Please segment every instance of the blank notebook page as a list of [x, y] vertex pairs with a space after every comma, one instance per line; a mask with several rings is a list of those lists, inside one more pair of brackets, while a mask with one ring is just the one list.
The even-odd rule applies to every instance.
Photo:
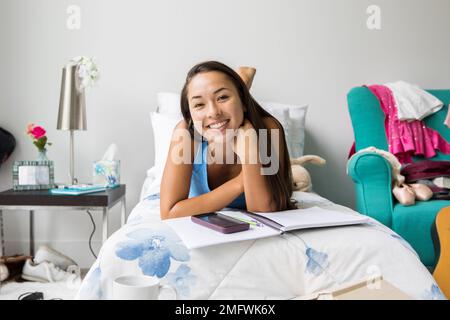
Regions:
[[287, 231], [296, 229], [316, 227], [347, 225], [363, 223], [369, 219], [366, 216], [349, 214], [336, 211], [328, 210], [317, 207], [312, 207], [305, 209], [298, 209], [266, 213], [256, 213], [256, 214], [270, 219], [284, 226], [283, 231]]

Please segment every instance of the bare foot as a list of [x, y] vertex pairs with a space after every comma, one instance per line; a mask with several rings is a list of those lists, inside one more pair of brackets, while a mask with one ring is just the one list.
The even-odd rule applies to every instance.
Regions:
[[248, 89], [250, 89], [252, 85], [253, 79], [256, 72], [256, 69], [252, 67], [242, 66], [243, 67], [239, 67], [236, 72], [237, 72], [242, 79], [246, 85]]

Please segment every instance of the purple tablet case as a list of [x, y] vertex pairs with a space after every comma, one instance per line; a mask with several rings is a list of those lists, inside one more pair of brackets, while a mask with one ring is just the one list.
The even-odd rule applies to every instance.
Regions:
[[248, 223], [242, 222], [238, 220], [222, 216], [219, 216], [219, 219], [223, 219], [228, 220], [232, 222], [236, 221], [236, 224], [227, 227], [221, 226], [205, 221], [200, 218], [196, 216], [191, 216], [191, 219], [193, 222], [214, 230], [222, 233], [226, 234], [244, 231], [248, 230], [250, 226]]

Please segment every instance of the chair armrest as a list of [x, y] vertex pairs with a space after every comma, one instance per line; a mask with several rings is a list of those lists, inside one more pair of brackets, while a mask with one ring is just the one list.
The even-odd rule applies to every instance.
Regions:
[[350, 160], [347, 165], [347, 170], [348, 174], [355, 183], [356, 201], [356, 208], [358, 212], [374, 218], [390, 228], [392, 224], [393, 202], [391, 185], [392, 177], [391, 167], [388, 161], [380, 155], [375, 153], [368, 152], [355, 155]]

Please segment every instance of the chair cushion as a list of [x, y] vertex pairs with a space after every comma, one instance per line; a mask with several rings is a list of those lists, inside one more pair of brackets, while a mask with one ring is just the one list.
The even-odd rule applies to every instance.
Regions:
[[450, 205], [450, 200], [431, 200], [429, 201], [418, 201], [414, 206], [404, 206], [398, 203], [394, 207], [392, 222], [392, 229], [396, 232], [408, 242], [409, 242], [419, 255], [423, 264], [427, 266], [433, 266], [435, 263], [434, 245], [431, 236], [431, 227], [437, 214], [441, 209]]

